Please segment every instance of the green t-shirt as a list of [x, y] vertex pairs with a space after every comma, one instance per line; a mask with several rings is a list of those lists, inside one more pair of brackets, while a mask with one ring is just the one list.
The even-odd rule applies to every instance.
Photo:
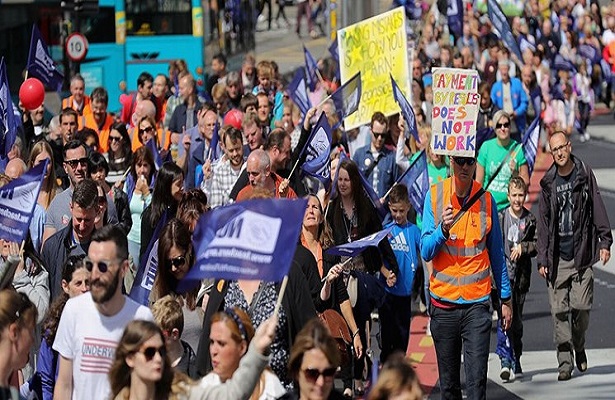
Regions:
[[[481, 146], [477, 161], [485, 170], [483, 185], [492, 195], [495, 199], [498, 211], [505, 209], [509, 204], [507, 197], [508, 184], [513, 173], [510, 165], [513, 156], [516, 162], [515, 170], [518, 170], [521, 165], [527, 164], [521, 145], [517, 141], [511, 140], [507, 146], [503, 148], [498, 142], [496, 137], [487, 141]], [[513, 148], [515, 149], [504, 164], [498, 174], [493, 180], [487, 189], [486, 186], [501, 163]]]

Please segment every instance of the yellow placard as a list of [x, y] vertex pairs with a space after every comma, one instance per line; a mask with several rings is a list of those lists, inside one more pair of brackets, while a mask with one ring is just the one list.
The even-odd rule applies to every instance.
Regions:
[[194, 38], [195, 37], [203, 37], [203, 11], [202, 7], [193, 7], [192, 10], [193, 33]]
[[476, 148], [476, 124], [480, 100], [480, 96], [477, 92], [479, 80], [478, 72], [474, 70], [449, 68], [432, 68], [433, 84], [432, 137], [431, 147], [434, 154], [440, 154], [456, 156], [474, 157]]
[[116, 31], [116, 44], [125, 44], [126, 38], [126, 16], [125, 11], [115, 11]]
[[349, 129], [369, 123], [374, 112], [378, 111], [383, 112], [386, 116], [399, 112], [399, 107], [395, 101], [392, 90], [390, 73], [408, 98], [410, 93], [407, 47], [406, 19], [403, 7], [399, 7], [390, 11], [354, 24], [338, 31], [337, 39], [340, 57], [340, 67], [341, 79], [344, 84], [358, 72], [361, 72], [362, 92], [358, 110], [345, 119], [345, 129]]

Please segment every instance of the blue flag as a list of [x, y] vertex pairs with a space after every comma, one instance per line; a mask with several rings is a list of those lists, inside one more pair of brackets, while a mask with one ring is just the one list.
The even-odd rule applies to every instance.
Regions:
[[535, 164], [536, 159], [541, 126], [540, 123], [540, 116], [537, 116], [531, 124], [527, 129], [522, 140], [522, 146], [524, 155], [528, 164], [528, 168], [529, 176], [532, 174]]
[[193, 237], [193, 244], [197, 261], [180, 284], [180, 288], [187, 288], [193, 281], [208, 278], [261, 280], [272, 282], [280, 281], [288, 274], [297, 244], [307, 203], [306, 199], [293, 200], [285, 199], [258, 199], [239, 202], [215, 209], [205, 214], [199, 219]]
[[335, 76], [337, 80], [337, 81], [341, 81], [339, 63], [339, 50], [337, 38], [335, 40], [334, 39], [328, 48], [329, 52], [337, 64], [337, 68], [335, 68]]
[[578, 48], [578, 54], [583, 57], [587, 59], [592, 63], [598, 64], [602, 58], [601, 53], [597, 48], [589, 44], [581, 44]]
[[208, 159], [212, 162], [217, 161], [221, 157], [221, 153], [219, 145], [219, 132], [220, 124], [217, 118], [216, 121], [213, 132], [212, 137], [210, 144], [210, 148], [208, 154]]
[[31, 76], [40, 80], [44, 85], [57, 91], [61, 91], [63, 80], [63, 76], [57, 69], [53, 60], [49, 54], [47, 45], [43, 39], [41, 34], [36, 25], [33, 25], [30, 47], [26, 69]]
[[316, 86], [319, 81], [318, 70], [317, 62], [316, 61], [307, 48], [303, 46], [305, 61], [305, 67], [307, 83], [309, 88], [312, 93], [316, 88]]
[[19, 119], [15, 115], [13, 103], [11, 99], [7, 72], [4, 57], [0, 61], [0, 157], [6, 157], [8, 153], [11, 149], [14, 143], [20, 123]]
[[494, 137], [495, 136], [495, 132], [493, 128], [489, 127], [485, 128], [483, 128], [479, 130], [477, 130], [476, 135], [476, 139], [477, 153], [480, 148], [484, 142]]
[[415, 139], [417, 143], [421, 142], [419, 137], [415, 114], [410, 104], [406, 98], [403, 92], [399, 87], [394, 79], [392, 75], [390, 75], [394, 98], [400, 107], [401, 111], [406, 123], [406, 127]]
[[157, 272], [158, 263], [158, 239], [163, 228], [167, 222], [167, 213], [165, 210], [155, 229], [152, 238], [149, 243], [145, 252], [141, 258], [138, 271], [135, 277], [134, 282], [129, 295], [130, 298], [142, 305], [149, 306], [149, 298]]
[[165, 162], [172, 161], [171, 155], [170, 151], [166, 152], [164, 159], [160, 153], [160, 152], [157, 148], [155, 139], [152, 138], [145, 143], [146, 147], [150, 149], [154, 157], [155, 164], [156, 170], [159, 170]]
[[507, 48], [517, 57], [520, 62], [523, 60], [517, 41], [516, 41], [506, 17], [497, 0], [488, 0], [487, 3], [488, 16], [499, 37], [504, 43]]
[[392, 228], [390, 227], [355, 241], [337, 246], [331, 247], [324, 252], [327, 254], [332, 255], [336, 255], [353, 257], [361, 253], [361, 252], [369, 247], [377, 247], [380, 242], [386, 237]]
[[300, 68], [296, 71], [292, 81], [288, 85], [287, 91], [291, 100], [295, 103], [301, 112], [305, 116], [308, 110], [312, 107], [308, 94], [306, 84], [305, 73], [304, 69]]
[[457, 38], [461, 37], [463, 33], [463, 21], [464, 15], [463, 0], [448, 0], [447, 15], [449, 30], [453, 35]]
[[325, 113], [323, 111], [315, 126], [313, 127], [311, 136], [306, 145], [305, 149], [306, 157], [305, 161], [301, 167], [303, 172], [308, 175], [316, 178], [321, 181], [326, 189], [328, 189], [331, 181], [331, 171], [329, 157], [331, 150], [331, 143], [332, 139], [331, 128]]
[[568, 59], [564, 58], [561, 54], [556, 54], [553, 61], [552, 68], [556, 70], [561, 70], [576, 73], [576, 67], [573, 62]]
[[0, 188], [0, 238], [10, 242], [20, 243], [26, 238], [37, 201], [49, 160], [45, 160], [45, 162], [37, 165], [18, 178], [12, 181]]
[[362, 90], [361, 77], [360, 72], [358, 72], [331, 95], [331, 97], [336, 107], [336, 111], [341, 121], [358, 110]]
[[388, 213], [384, 205], [380, 202], [380, 198], [366, 178], [363, 174], [359, 172], [359, 175], [365, 192], [372, 204], [375, 208], [382, 222]]
[[423, 207], [426, 194], [429, 190], [429, 180], [426, 156], [426, 152], [423, 150], [413, 162], [409, 168], [407, 173], [405, 173], [403, 178], [400, 182], [406, 185], [408, 192], [409, 200], [417, 212], [421, 215], [423, 214]]

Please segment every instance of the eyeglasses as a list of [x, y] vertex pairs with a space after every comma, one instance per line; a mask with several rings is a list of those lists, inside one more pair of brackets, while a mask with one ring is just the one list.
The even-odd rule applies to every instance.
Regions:
[[86, 157], [83, 158], [70, 160], [65, 160], [65, 163], [69, 165], [72, 169], [75, 169], [77, 166], [79, 164], [83, 166], [87, 166], [88, 164], [88, 158]]
[[109, 136], [109, 141], [112, 142], [116, 141], [118, 142], [122, 140], [122, 137], [121, 136], [117, 137], [119, 136]]
[[164, 359], [167, 353], [166, 347], [164, 346], [160, 346], [162, 347], [147, 347], [139, 351], [143, 354], [147, 361], [151, 361], [154, 357], [157, 353], [158, 354]]
[[336, 367], [331, 367], [321, 371], [315, 368], [304, 369], [303, 372], [307, 380], [313, 383], [317, 381], [320, 376], [323, 376], [324, 379], [330, 379], [335, 375], [336, 371]]
[[168, 260], [168, 261], [173, 267], [178, 268], [184, 265], [186, 261], [185, 257], [183, 256], [179, 256], [174, 258]]
[[462, 166], [466, 165], [471, 166], [475, 164], [476, 163], [476, 159], [475, 158], [467, 157], [452, 157], [453, 160], [457, 165]]
[[155, 130], [154, 129], [152, 126], [147, 126], [149, 127], [141, 128], [141, 130], [142, 132], [149, 133]]
[[496, 128], [498, 129], [509, 128], [510, 126], [510, 122], [506, 122], [508, 123], [496, 124]]
[[563, 150], [567, 147], [570, 142], [566, 142], [566, 143], [557, 147], [551, 149], [552, 153], [556, 153]]
[[106, 273], [109, 268], [115, 262], [122, 261], [121, 259], [117, 259], [112, 261], [104, 261], [94, 262], [90, 259], [86, 257], [84, 260], [84, 265], [87, 270], [87, 271], [91, 272], [96, 264], [98, 268], [101, 273]]

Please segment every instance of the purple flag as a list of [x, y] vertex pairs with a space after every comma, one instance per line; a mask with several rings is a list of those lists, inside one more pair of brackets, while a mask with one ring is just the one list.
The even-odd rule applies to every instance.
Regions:
[[57, 91], [61, 91], [63, 80], [63, 76], [56, 68], [55, 64], [48, 51], [47, 45], [43, 39], [41, 34], [36, 25], [33, 25], [30, 47], [26, 69], [30, 75], [40, 80], [44, 85]]
[[415, 139], [417, 143], [421, 142], [419, 137], [415, 114], [410, 104], [406, 98], [403, 92], [399, 87], [394, 79], [392, 75], [390, 75], [394, 98], [400, 107], [403, 116], [406, 122], [406, 126], [409, 131]]
[[208, 157], [211, 162], [217, 161], [221, 157], [219, 143], [219, 132], [220, 124], [217, 118], [216, 121], [213, 132], [212, 137], [210, 144], [210, 148], [208, 153]]
[[307, 199], [257, 199], [239, 202], [215, 209], [203, 215], [199, 220], [193, 236], [193, 246], [195, 250], [196, 260], [195, 264], [180, 284], [180, 288], [186, 288], [196, 280], [208, 278], [260, 280], [274, 282], [281, 281], [288, 273], [298, 240], [307, 203]]
[[6, 157], [13, 145], [19, 128], [20, 122], [15, 113], [14, 106], [11, 98], [7, 72], [4, 57], [0, 61], [0, 157]]
[[307, 83], [309, 88], [312, 93], [316, 88], [316, 86], [319, 80], [318, 73], [318, 67], [316, 61], [307, 48], [303, 46], [304, 51], [305, 63], [305, 67]]
[[519, 61], [523, 60], [518, 44], [511, 30], [510, 26], [506, 17], [499, 4], [496, 0], [488, 0], [487, 2], [488, 16], [497, 34], [511, 52], [516, 55]]
[[331, 255], [336, 255], [353, 257], [359, 254], [368, 247], [377, 247], [382, 240], [386, 237], [392, 228], [390, 227], [370, 235], [352, 242], [332, 247], [326, 250], [325, 253]]
[[305, 161], [301, 167], [303, 172], [308, 175], [315, 177], [322, 182], [327, 190], [331, 181], [331, 169], [329, 160], [329, 156], [331, 149], [331, 143], [332, 139], [331, 128], [325, 113], [323, 111], [315, 126], [313, 127], [311, 136], [306, 145], [304, 151], [306, 155]]
[[291, 100], [295, 103], [301, 112], [305, 116], [308, 110], [312, 107], [308, 94], [306, 84], [305, 73], [304, 69], [300, 68], [296, 71], [292, 81], [288, 85], [287, 91]]
[[532, 174], [535, 164], [536, 159], [541, 126], [540, 123], [540, 116], [537, 116], [535, 119], [527, 129], [522, 140], [522, 149], [528, 165], [529, 177]]
[[463, 33], [463, 19], [464, 15], [463, 0], [448, 0], [447, 14], [448, 20], [449, 31], [457, 38], [461, 37]]
[[336, 111], [341, 121], [358, 110], [362, 90], [361, 77], [360, 72], [358, 72], [331, 95], [331, 97], [336, 107]]
[[424, 149], [412, 163], [400, 182], [406, 185], [410, 202], [418, 213], [422, 215], [425, 198], [426, 194], [429, 190], [429, 180], [426, 156]]

